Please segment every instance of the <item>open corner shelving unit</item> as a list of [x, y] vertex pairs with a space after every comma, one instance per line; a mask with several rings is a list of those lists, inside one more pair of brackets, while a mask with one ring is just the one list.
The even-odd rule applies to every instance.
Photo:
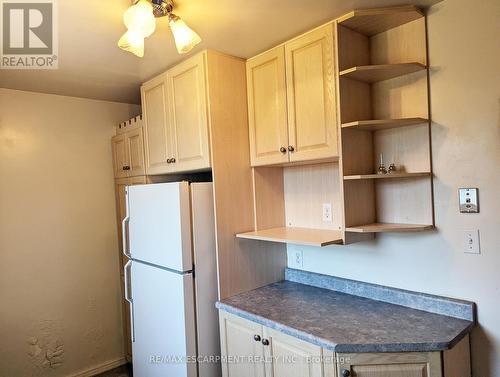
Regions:
[[[339, 163], [330, 161], [325, 163], [314, 163], [303, 165], [289, 166], [253, 167], [254, 217], [255, 218], [254, 231], [236, 234], [238, 238], [322, 247], [337, 244], [343, 244], [343, 233], [342, 229], [339, 172]], [[321, 216], [323, 203], [332, 203], [332, 222], [324, 222]]]
[[[353, 11], [337, 20], [339, 105], [341, 124], [341, 154], [340, 173], [343, 178], [345, 244], [372, 238], [374, 233], [389, 232], [412, 232], [428, 230], [434, 227], [432, 191], [432, 168], [431, 164], [426, 31], [425, 17], [421, 10], [413, 6], [395, 7]], [[380, 154], [383, 154], [386, 167], [394, 162], [400, 170], [393, 174], [377, 175]]]

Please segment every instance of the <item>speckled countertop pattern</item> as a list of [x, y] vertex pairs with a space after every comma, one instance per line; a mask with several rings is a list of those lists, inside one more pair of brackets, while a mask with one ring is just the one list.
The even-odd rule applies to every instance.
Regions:
[[336, 352], [416, 352], [439, 351], [451, 348], [473, 328], [474, 322], [356, 296], [335, 291], [289, 281], [284, 281], [234, 296], [217, 303], [218, 308]]

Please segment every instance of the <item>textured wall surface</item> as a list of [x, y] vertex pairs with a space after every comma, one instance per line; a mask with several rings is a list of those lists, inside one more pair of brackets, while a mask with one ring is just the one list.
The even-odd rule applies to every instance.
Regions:
[[122, 336], [113, 175], [110, 141], [116, 124], [140, 112], [137, 106], [0, 89], [0, 348], [0, 377], [49, 376], [67, 376], [123, 357], [123, 341]]
[[[499, 198], [500, 178], [500, 36], [500, 2], [496, 0], [471, 1], [467, 0], [447, 0], [430, 8], [428, 15], [429, 54], [431, 69], [431, 107], [434, 123], [432, 127], [435, 201], [435, 210], [437, 231], [420, 234], [382, 235], [372, 242], [346, 246], [331, 246], [323, 249], [289, 246], [289, 267], [295, 267], [291, 253], [300, 248], [304, 253], [304, 269], [342, 277], [424, 292], [471, 300], [477, 302], [479, 325], [472, 334], [472, 360], [475, 377], [500, 376], [500, 202]], [[481, 214], [459, 214], [457, 187], [480, 187]], [[463, 254], [462, 235], [463, 229], [480, 229], [481, 255]]]

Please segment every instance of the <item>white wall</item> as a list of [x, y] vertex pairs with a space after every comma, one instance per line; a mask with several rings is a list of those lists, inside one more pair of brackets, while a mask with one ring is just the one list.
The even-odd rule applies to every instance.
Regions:
[[[435, 185], [435, 208], [437, 231], [418, 235], [382, 235], [373, 242], [347, 246], [333, 246], [322, 249], [288, 246], [289, 266], [294, 267], [292, 253], [298, 249], [304, 250], [304, 269], [337, 276], [424, 292], [472, 300], [478, 304], [479, 327], [472, 334], [472, 349], [474, 377], [500, 376], [500, 115], [500, 23], [500, 0], [446, 0], [429, 10], [428, 26], [431, 72], [431, 104], [434, 123], [432, 127], [434, 172], [436, 176]], [[458, 187], [480, 187], [481, 214], [459, 214], [457, 192]], [[481, 255], [463, 254], [462, 233], [463, 229], [480, 229]]]
[[[123, 348], [114, 192], [110, 139], [116, 124], [139, 112], [137, 106], [0, 89], [0, 377], [65, 376], [123, 357]], [[56, 351], [63, 352], [60, 359]]]

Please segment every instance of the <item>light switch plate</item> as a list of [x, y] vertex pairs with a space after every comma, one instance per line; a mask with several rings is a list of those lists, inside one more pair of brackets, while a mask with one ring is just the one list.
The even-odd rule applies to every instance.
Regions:
[[478, 188], [459, 188], [459, 208], [461, 213], [479, 213], [478, 192]]

